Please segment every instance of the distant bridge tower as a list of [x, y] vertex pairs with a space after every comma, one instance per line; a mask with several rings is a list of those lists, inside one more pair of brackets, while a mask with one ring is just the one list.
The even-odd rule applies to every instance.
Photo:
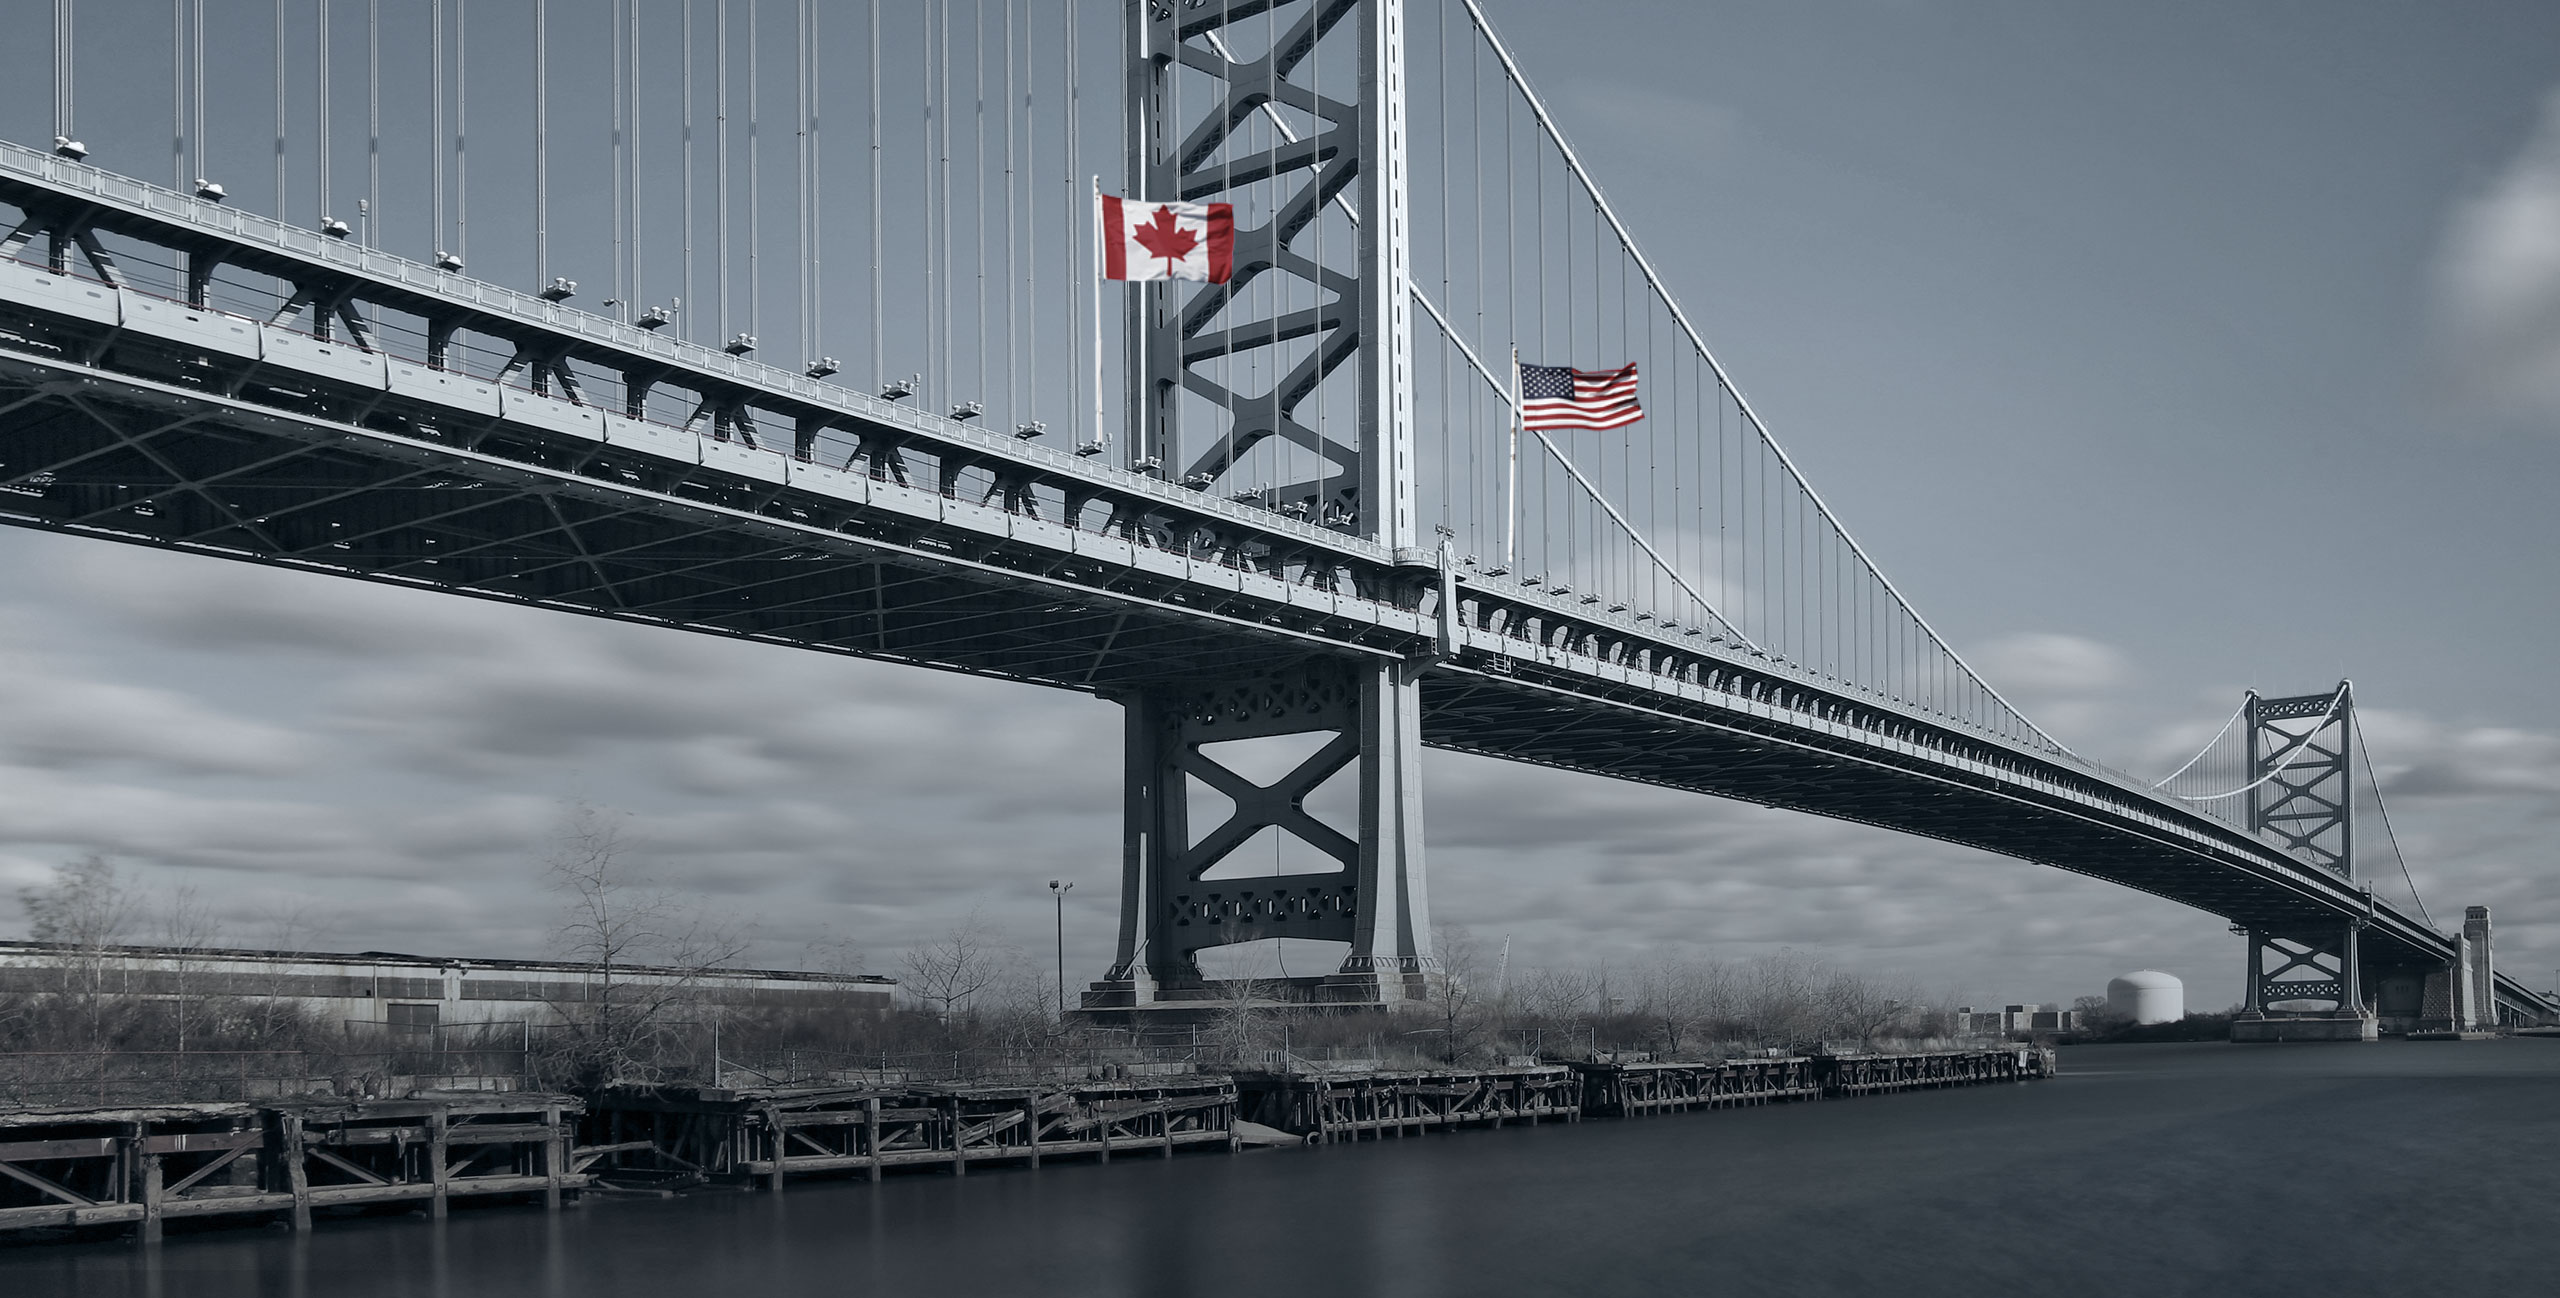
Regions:
[[[1233, 277], [1229, 283], [1127, 285], [1129, 466], [1199, 490], [1252, 499], [1313, 526], [1351, 532], [1392, 548], [1401, 590], [1370, 592], [1415, 607], [1442, 578], [1446, 558], [1419, 547], [1414, 499], [1402, 0], [1296, 0], [1229, 7], [1128, 0], [1129, 176], [1140, 200], [1234, 201]], [[1082, 998], [1087, 1012], [1175, 1012], [1215, 995], [1195, 957], [1210, 947], [1284, 937], [1349, 943], [1348, 957], [1330, 974], [1292, 979], [1306, 999], [1387, 1007], [1425, 997], [1433, 961], [1423, 872], [1418, 661], [1312, 654], [1286, 676], [1236, 677], [1203, 660], [1196, 679], [1127, 692], [1122, 917], [1113, 969]], [[1210, 744], [1307, 734], [1332, 735], [1275, 782], [1258, 785], [1203, 749]], [[1236, 854], [1268, 829], [1297, 842], [1326, 868], [1277, 874]], [[1346, 769], [1357, 785], [1357, 825], [1328, 826], [1307, 811], [1308, 796]], [[1269, 445], [1253, 464], [1317, 466], [1294, 481], [1244, 481], [1255, 447]], [[1232, 804], [1214, 825], [1194, 824], [1193, 780]], [[1338, 72], [1356, 60], [1356, 87]], [[1336, 74], [1309, 84], [1319, 63]]]
[[[2350, 683], [2342, 681], [2332, 692], [2272, 699], [2250, 692], [2244, 711], [2249, 780], [2247, 825], [2259, 837], [2288, 849], [2297, 860], [2354, 882], [2353, 705]], [[2371, 1039], [2376, 1033], [2368, 976], [2359, 958], [2359, 937], [2365, 916], [2308, 918], [2240, 925], [2247, 946], [2246, 1001], [2233, 1040]]]

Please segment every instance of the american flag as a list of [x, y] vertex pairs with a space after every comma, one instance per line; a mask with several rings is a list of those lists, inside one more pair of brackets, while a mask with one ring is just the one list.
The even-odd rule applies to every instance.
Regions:
[[1520, 390], [1523, 427], [1533, 430], [1605, 430], [1625, 426], [1643, 417], [1637, 396], [1638, 372], [1634, 362], [1615, 370], [1591, 371], [1559, 366], [1524, 364], [1520, 366]]

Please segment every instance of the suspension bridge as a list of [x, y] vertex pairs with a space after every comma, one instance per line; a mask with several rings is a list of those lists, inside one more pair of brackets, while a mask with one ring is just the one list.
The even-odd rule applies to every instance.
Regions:
[[[1283, 937], [1338, 944], [1341, 964], [1291, 994], [1357, 1007], [1425, 999], [1433, 978], [1418, 759], [1428, 745], [1848, 819], [2083, 873], [2211, 912], [2245, 938], [2250, 1018], [2295, 1034], [2534, 1020], [2550, 1006], [2488, 965], [2485, 911], [2457, 935], [2375, 893], [2374, 796], [2347, 687], [2245, 702], [2224, 734], [2169, 780], [2141, 780], [2074, 753], [2016, 710], [1900, 595], [1744, 401], [1474, 0], [950, 0], [860, 7], [795, 0], [535, 0], [528, 4], [55, 0], [51, 119], [1, 127], [0, 258], [0, 522], [1092, 693], [1126, 708], [1124, 853], [1117, 960], [1083, 999], [1092, 1013], [1178, 1014], [1217, 994], [1200, 952]], [[1228, 206], [1227, 274], [1200, 282], [1109, 283], [1097, 214], [1100, 195]], [[1634, 369], [1643, 418], [1560, 432], [1521, 418], [1520, 363]], [[1230, 743], [1288, 752], [1278, 779], [1247, 779]], [[139, 72], [165, 53], [166, 98]]]

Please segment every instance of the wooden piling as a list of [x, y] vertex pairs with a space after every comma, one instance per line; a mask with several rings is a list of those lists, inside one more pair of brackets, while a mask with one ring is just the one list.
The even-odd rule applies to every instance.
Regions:
[[439, 1104], [429, 1116], [427, 1151], [432, 1188], [430, 1215], [432, 1219], [443, 1220], [448, 1214], [450, 1187], [448, 1124], [450, 1120], [449, 1106]]

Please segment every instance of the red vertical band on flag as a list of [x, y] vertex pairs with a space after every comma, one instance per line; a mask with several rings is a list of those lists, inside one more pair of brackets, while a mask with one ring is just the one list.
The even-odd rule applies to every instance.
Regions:
[[1212, 203], [1207, 208], [1207, 240], [1208, 280], [1212, 283], [1226, 283], [1231, 279], [1234, 236], [1232, 204]]
[[1104, 258], [1103, 279], [1124, 280], [1128, 278], [1126, 262], [1127, 231], [1122, 209], [1122, 198], [1105, 194], [1101, 199], [1100, 223]]

